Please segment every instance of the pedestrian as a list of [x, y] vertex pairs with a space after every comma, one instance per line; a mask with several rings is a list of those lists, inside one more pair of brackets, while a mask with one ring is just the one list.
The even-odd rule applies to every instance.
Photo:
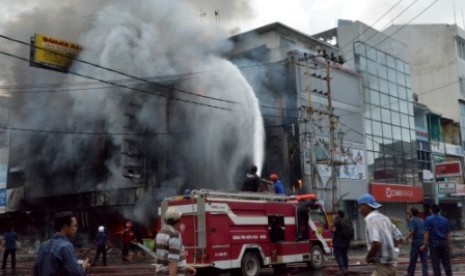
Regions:
[[366, 225], [365, 233], [368, 251], [364, 261], [375, 265], [374, 272], [370, 275], [375, 276], [387, 276], [396, 275], [396, 270], [398, 255], [396, 248], [402, 243], [403, 239], [401, 232], [391, 221], [388, 217], [382, 214], [378, 210], [382, 205], [376, 202], [375, 198], [370, 194], [363, 194], [358, 200], [359, 212], [364, 217]]
[[343, 210], [338, 210], [335, 215], [334, 220], [334, 224], [332, 228], [332, 236], [333, 252], [337, 263], [339, 267], [339, 271], [342, 276], [348, 274], [348, 264], [349, 266], [348, 257], [348, 252], [353, 233], [353, 229], [351, 223], [345, 218], [345, 214]]
[[423, 244], [419, 250], [426, 251], [428, 247], [431, 255], [431, 261], [434, 275], [437, 276], [441, 275], [440, 263], [442, 263], [447, 276], [451, 276], [452, 272], [450, 260], [450, 256], [451, 240], [449, 223], [447, 219], [439, 214], [440, 208], [438, 204], [433, 204], [430, 209], [432, 214], [425, 219], [424, 226], [425, 228]]
[[107, 241], [107, 235], [106, 235], [104, 226], [99, 226], [98, 228], [98, 232], [95, 239], [96, 249], [96, 253], [92, 266], [95, 266], [100, 256], [101, 254], [102, 256], [102, 260], [103, 266], [107, 266]]
[[284, 189], [283, 185], [279, 179], [277, 174], [274, 173], [270, 175], [270, 179], [273, 185], [273, 189], [275, 194], [282, 195], [284, 195]]
[[69, 275], [82, 276], [86, 274], [85, 270], [90, 267], [88, 259], [84, 260], [81, 265], [77, 259], [73, 245], [70, 241], [76, 234], [78, 227], [76, 217], [70, 212], [61, 212], [57, 214], [54, 224], [55, 230], [57, 231], [55, 235], [40, 246], [35, 264], [33, 270], [35, 276], [64, 275]]
[[244, 181], [242, 186], [241, 191], [244, 191], [257, 192], [262, 189], [261, 185], [260, 178], [257, 174], [257, 170], [258, 170], [257, 166], [253, 165], [249, 170], [250, 171], [246, 174], [246, 178]]
[[157, 258], [157, 263], [155, 275], [196, 275], [196, 269], [187, 265], [185, 258], [185, 250], [179, 229], [181, 214], [175, 207], [169, 207], [164, 214], [164, 224], [156, 236], [155, 241], [156, 254]]
[[421, 261], [422, 267], [422, 276], [428, 276], [428, 254], [427, 250], [420, 250], [420, 249], [424, 242], [424, 231], [425, 233], [424, 223], [422, 219], [418, 217], [419, 212], [417, 208], [412, 207], [408, 213], [407, 211], [408, 219], [408, 225], [409, 233], [406, 240], [411, 239], [410, 260], [407, 272], [409, 276], [415, 276], [416, 264], [419, 256]]
[[129, 222], [126, 222], [125, 226], [122, 232], [121, 231], [122, 239], [122, 260], [126, 262], [130, 261], [129, 256], [129, 250], [133, 251], [134, 254], [136, 254], [136, 251], [134, 247], [134, 244], [136, 241], [135, 235], [133, 229], [133, 225], [131, 221], [127, 221]]
[[9, 255], [11, 255], [11, 266], [12, 270], [15, 270], [16, 264], [16, 253], [17, 247], [18, 237], [13, 227], [11, 227], [9, 232], [4, 233], [4, 251], [3, 256], [2, 269], [4, 270], [6, 267], [7, 260]]

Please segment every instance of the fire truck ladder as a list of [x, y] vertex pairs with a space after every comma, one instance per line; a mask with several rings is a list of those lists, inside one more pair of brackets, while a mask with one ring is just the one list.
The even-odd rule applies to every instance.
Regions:
[[270, 202], [286, 202], [288, 199], [288, 197], [283, 195], [278, 195], [270, 193], [258, 192], [240, 192], [218, 191], [206, 189], [201, 189], [199, 190], [194, 190], [191, 192], [191, 196], [204, 198], [209, 197], [219, 198], [232, 199], [255, 200], [260, 200]]

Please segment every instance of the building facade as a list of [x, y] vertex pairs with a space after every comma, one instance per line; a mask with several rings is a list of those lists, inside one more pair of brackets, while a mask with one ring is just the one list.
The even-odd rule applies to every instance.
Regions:
[[261, 85], [254, 79], [254, 75], [249, 72], [245, 74], [259, 99], [266, 130], [266, 151], [265, 172], [277, 169], [281, 174], [285, 184], [292, 190], [287, 193], [316, 193], [329, 212], [336, 208], [345, 209], [353, 220], [360, 220], [355, 203], [359, 195], [367, 190], [366, 156], [363, 119], [363, 99], [361, 91], [362, 85], [360, 75], [343, 65], [338, 49], [330, 44], [301, 33], [279, 23], [275, 23], [230, 38], [234, 43], [233, 59], [238, 64], [276, 64], [271, 68], [264, 69], [260, 74], [269, 76], [266, 86]]
[[403, 222], [407, 208], [413, 204], [421, 204], [423, 200], [423, 189], [418, 177], [418, 172], [413, 101], [413, 95], [407, 45], [360, 22], [340, 20], [337, 28], [314, 35], [314, 37], [325, 41], [334, 40], [346, 61], [346, 66], [355, 70], [362, 76], [363, 92], [363, 101], [364, 135], [367, 153], [367, 167], [368, 183], [367, 192], [372, 192], [383, 205], [383, 211], [393, 218]]
[[[456, 25], [442, 24], [414, 24], [403, 26], [393, 26], [387, 29], [386, 33], [407, 44], [410, 50], [410, 61], [412, 77], [412, 87], [418, 95], [418, 102], [427, 106], [431, 109], [428, 122], [430, 126], [431, 162], [436, 166], [441, 166], [442, 163], [459, 162], [463, 172], [464, 158], [463, 152], [465, 132], [465, 36], [465, 31]], [[463, 227], [461, 218], [464, 214], [462, 206], [465, 199], [462, 194], [463, 186], [463, 173], [449, 177], [436, 177], [435, 194], [435, 201], [440, 204], [446, 216], [454, 222], [455, 227]], [[445, 186], [454, 186], [458, 192], [451, 190]]]

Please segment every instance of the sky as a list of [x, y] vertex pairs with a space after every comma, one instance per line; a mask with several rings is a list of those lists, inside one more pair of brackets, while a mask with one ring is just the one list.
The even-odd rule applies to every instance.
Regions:
[[[452, 24], [456, 23], [463, 28], [465, 24], [465, 1], [453, 0], [239, 0], [232, 1], [226, 0], [189, 0], [197, 11], [199, 19], [206, 24], [214, 24], [226, 29], [231, 34], [245, 31], [278, 21], [300, 31], [310, 34], [317, 33], [335, 27], [338, 19], [359, 20], [379, 30], [385, 29], [391, 24], [404, 24], [409, 22], [422, 24], [427, 23], [443, 23]], [[11, 20], [21, 12], [30, 12], [39, 7], [62, 2], [58, 0], [37, 1], [33, 0], [0, 0], [0, 30], [2, 25]], [[84, 19], [92, 17], [92, 11], [87, 14], [75, 14], [75, 16]], [[106, 2], [100, 0], [91, 2], [93, 7], [96, 2]], [[214, 16], [217, 10], [218, 15]]]
[[335, 27], [338, 19], [359, 20], [379, 30], [383, 30], [391, 24], [405, 24], [413, 20], [411, 23], [421, 24], [430, 23], [442, 23], [453, 24], [456, 22], [462, 29], [464, 25], [465, 1], [441, 0], [344, 0], [296, 0], [290, 1], [268, 0], [254, 0], [252, 3], [252, 8], [255, 12], [255, 17], [241, 25], [243, 29], [255, 28], [273, 22], [278, 21], [300, 31], [311, 34], [317, 33]]

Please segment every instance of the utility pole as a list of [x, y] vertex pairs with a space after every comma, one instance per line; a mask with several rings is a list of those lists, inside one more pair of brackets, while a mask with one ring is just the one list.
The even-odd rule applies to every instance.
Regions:
[[[312, 59], [312, 57], [304, 55], [305, 63], [305, 70], [304, 74], [306, 78], [306, 82], [307, 104], [305, 118], [305, 124], [312, 123], [313, 108], [312, 97], [311, 80], [312, 76], [309, 70], [309, 63], [308, 61]], [[314, 159], [313, 146], [313, 137], [312, 133], [308, 131], [307, 127], [305, 127], [305, 133], [304, 137], [305, 145], [309, 144], [310, 148], [309, 156], [310, 164], [310, 185], [313, 192], [317, 192], [316, 175], [316, 171]], [[305, 170], [304, 173], [305, 176]], [[305, 167], [306, 163], [304, 166]]]
[[[301, 154], [308, 154], [301, 160], [309, 163], [302, 164], [304, 179], [310, 182], [311, 191], [317, 194], [319, 198], [323, 200], [325, 207], [328, 211], [335, 212], [339, 209], [339, 202], [337, 178], [337, 168], [340, 164], [337, 159], [336, 153], [337, 145], [336, 128], [339, 118], [335, 115], [332, 101], [331, 80], [332, 63], [330, 59], [325, 59], [325, 63], [315, 59], [314, 55], [304, 55], [304, 59], [300, 59], [301, 64], [304, 69], [305, 86], [305, 90], [307, 97], [306, 102], [306, 106], [301, 106], [302, 113], [301, 118], [300, 129], [305, 131], [301, 132], [300, 143], [301, 147], [306, 149], [301, 150]], [[325, 152], [327, 158], [324, 162], [330, 169], [330, 176], [324, 180], [318, 176], [317, 164], [318, 164], [315, 151], [316, 143], [320, 144], [320, 148]], [[329, 139], [327, 145], [324, 139], [318, 139], [314, 129], [314, 124], [322, 131], [323, 127], [312, 120], [315, 115], [328, 117], [329, 130], [323, 135]], [[326, 98], [327, 104], [322, 108], [315, 108], [312, 98], [314, 93]], [[314, 77], [321, 80], [321, 87], [326, 86], [326, 91], [311, 88], [311, 79]], [[315, 64], [315, 69], [320, 69], [325, 70], [325, 73], [319, 74], [317, 72], [311, 73], [309, 69], [314, 68], [309, 65], [310, 61]], [[309, 143], [310, 147], [309, 153], [306, 152]], [[320, 102], [316, 103], [321, 106]], [[310, 162], [310, 167], [307, 166]]]
[[326, 75], [327, 93], [328, 109], [329, 119], [328, 117], [329, 125], [329, 148], [330, 152], [329, 161], [331, 172], [329, 181], [331, 185], [332, 211], [335, 212], [339, 209], [338, 191], [337, 182], [337, 177], [335, 157], [336, 141], [335, 130], [336, 120], [336, 116], [334, 116], [334, 110], [332, 104], [331, 82], [331, 78], [330, 74], [331, 70], [331, 63], [328, 59], [326, 62]]

